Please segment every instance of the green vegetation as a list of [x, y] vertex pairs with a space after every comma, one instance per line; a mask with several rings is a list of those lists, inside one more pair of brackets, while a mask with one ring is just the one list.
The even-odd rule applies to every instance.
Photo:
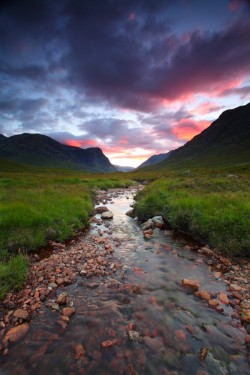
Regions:
[[250, 194], [249, 167], [242, 167], [240, 168], [233, 168], [234, 175], [230, 169], [210, 170], [192, 170], [168, 171], [168, 176], [160, 178], [150, 184], [142, 191], [138, 194], [135, 210], [139, 219], [145, 219], [153, 216], [156, 214], [161, 214], [168, 220], [172, 227], [186, 232], [191, 234], [195, 237], [225, 253], [231, 255], [250, 255]]
[[17, 289], [21, 288], [25, 280], [26, 275], [28, 268], [27, 258], [25, 256], [21, 255], [17, 255], [5, 263], [0, 263], [0, 299], [4, 298], [5, 294], [10, 290], [13, 289]]
[[[104, 189], [129, 186], [132, 182], [123, 173], [98, 175], [66, 170], [29, 167], [22, 168], [20, 164], [8, 162], [8, 168], [1, 168], [0, 181], [0, 297], [15, 285], [16, 289], [21, 286], [27, 270], [27, 258], [21, 255], [15, 256], [19, 252], [25, 254], [44, 245], [51, 239], [58, 241], [62, 241], [73, 235], [81, 228], [87, 225], [93, 205], [93, 189]], [[0, 162], [0, 166], [6, 165], [4, 161]]]

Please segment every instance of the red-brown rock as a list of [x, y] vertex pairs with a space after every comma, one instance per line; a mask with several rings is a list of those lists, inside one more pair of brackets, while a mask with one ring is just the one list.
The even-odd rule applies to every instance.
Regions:
[[229, 300], [226, 294], [222, 292], [221, 292], [219, 293], [218, 294], [218, 298], [220, 302], [227, 305], [229, 304]]
[[196, 295], [197, 296], [204, 300], [208, 301], [212, 298], [211, 293], [210, 293], [206, 291], [199, 291], [195, 293]]
[[199, 289], [200, 285], [198, 280], [184, 279], [182, 281], [182, 286], [187, 287], [185, 288], [189, 288], [195, 291], [197, 291]]
[[115, 345], [117, 345], [118, 342], [117, 339], [113, 339], [111, 340], [107, 340], [102, 342], [101, 345], [102, 348], [106, 348], [111, 347]]
[[85, 352], [85, 350], [83, 346], [84, 345], [78, 344], [77, 344], [74, 349], [74, 358], [77, 360], [83, 356], [84, 356]]
[[5, 346], [9, 343], [14, 343], [18, 341], [27, 334], [27, 333], [29, 329], [29, 325], [26, 323], [19, 325], [10, 329], [5, 336], [3, 340], [3, 343]]
[[27, 320], [31, 319], [30, 318], [28, 311], [23, 309], [18, 309], [14, 311], [14, 317], [20, 319]]
[[75, 308], [73, 307], [67, 307], [63, 309], [61, 313], [63, 316], [70, 317], [75, 314]]

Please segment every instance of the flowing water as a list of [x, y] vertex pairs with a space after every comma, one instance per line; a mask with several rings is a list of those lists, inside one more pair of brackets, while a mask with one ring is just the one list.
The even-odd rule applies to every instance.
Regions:
[[[182, 240], [175, 240], [164, 231], [156, 230], [153, 237], [149, 240], [144, 239], [142, 232], [136, 220], [124, 215], [132, 201], [133, 190], [121, 192], [107, 207], [115, 214], [110, 226], [92, 224], [87, 237], [102, 231], [104, 237], [109, 237], [115, 247], [114, 258], [121, 262], [121, 267], [112, 276], [101, 278], [94, 277], [90, 280], [99, 284], [94, 288], [85, 287], [91, 281], [80, 277], [75, 284], [66, 288], [76, 308], [76, 313], [71, 319], [67, 330], [62, 330], [56, 324], [58, 313], [47, 312], [34, 320], [30, 325], [30, 331], [22, 341], [12, 346], [7, 356], [2, 357], [0, 373], [5, 375], [48, 374], [58, 375], [91, 374], [95, 375], [126, 374], [130, 375], [143, 374], [167, 374], [171, 375], [182, 374], [195, 375], [249, 374], [249, 368], [244, 340], [244, 333], [236, 327], [239, 322], [231, 319], [232, 307], [224, 306], [224, 312], [220, 313], [208, 307], [207, 302], [201, 300], [181, 286], [181, 280], [185, 278], [198, 279], [201, 285], [200, 289], [215, 293], [226, 290], [225, 284], [215, 279], [199, 255], [186, 249]], [[74, 357], [74, 347], [78, 344], [82, 344], [87, 352], [78, 361]], [[102, 341], [117, 339], [111, 347], [101, 348]], [[202, 359], [201, 353], [208, 353]]]

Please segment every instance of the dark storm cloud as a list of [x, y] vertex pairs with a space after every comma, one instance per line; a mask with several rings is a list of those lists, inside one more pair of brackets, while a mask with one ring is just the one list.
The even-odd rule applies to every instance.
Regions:
[[0, 100], [0, 110], [4, 112], [10, 112], [10, 113], [22, 111], [25, 112], [36, 112], [42, 108], [47, 104], [47, 100], [43, 98], [39, 98], [35, 99], [24, 99], [14, 100], [12, 99]]
[[[139, 1], [129, 0], [122, 1], [112, 0], [91, 0], [87, 1], [71, 0], [53, 1], [31, 0], [15, 1], [7, 1], [1, 8], [0, 27], [1, 56], [0, 71], [14, 80], [26, 78], [35, 81], [51, 82], [55, 80], [64, 86], [85, 94], [85, 99], [94, 102], [98, 101], [116, 106], [146, 111], [151, 111], [161, 105], [161, 99], [175, 100], [184, 96], [213, 89], [231, 79], [250, 73], [250, 47], [249, 43], [250, 23], [242, 22], [216, 32], [190, 31], [188, 38], [184, 38], [173, 29], [174, 22], [168, 14], [169, 6], [176, 5], [176, 1], [156, 0]], [[179, 7], [188, 3], [179, 1]], [[195, 0], [187, 4], [195, 4]]]

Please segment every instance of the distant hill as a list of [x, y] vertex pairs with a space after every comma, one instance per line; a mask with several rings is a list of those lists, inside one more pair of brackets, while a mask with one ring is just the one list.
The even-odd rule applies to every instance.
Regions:
[[135, 169], [134, 167], [126, 166], [113, 165], [116, 169], [117, 171], [124, 172], [130, 172], [134, 170]]
[[167, 158], [169, 158], [172, 152], [172, 151], [167, 152], [169, 153], [164, 153], [151, 156], [151, 157], [146, 160], [141, 164], [137, 167], [137, 169], [152, 165], [160, 162]]
[[154, 169], [161, 169], [167, 167], [204, 167], [208, 166], [211, 167], [250, 164], [250, 102], [247, 105], [228, 110], [222, 113], [216, 121], [215, 121], [207, 128], [183, 146], [171, 152], [170, 157], [155, 165], [154, 164]]
[[56, 167], [74, 169], [84, 169], [95, 172], [112, 172], [116, 170], [105, 155], [100, 148], [90, 148], [84, 149], [77, 147], [69, 146], [62, 144], [47, 136], [39, 134], [33, 134], [26, 133], [17, 135], [9, 137], [0, 136], [0, 157], [12, 161], [31, 165], [49, 167]]

